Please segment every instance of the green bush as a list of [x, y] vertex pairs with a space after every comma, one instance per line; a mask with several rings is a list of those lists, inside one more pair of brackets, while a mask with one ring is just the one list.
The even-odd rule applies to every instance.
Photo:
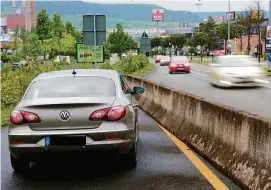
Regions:
[[131, 55], [126, 58], [124, 58], [119, 61], [115, 64], [113, 65], [113, 69], [117, 70], [122, 73], [126, 74], [130, 74], [138, 70], [142, 69], [147, 66], [149, 62], [148, 60], [149, 59], [144, 56], [146, 55], [141, 54], [139, 55], [131, 56]]
[[113, 69], [113, 66], [111, 65], [109, 60], [106, 60], [105, 63], [104, 63], [100, 65], [100, 69]]

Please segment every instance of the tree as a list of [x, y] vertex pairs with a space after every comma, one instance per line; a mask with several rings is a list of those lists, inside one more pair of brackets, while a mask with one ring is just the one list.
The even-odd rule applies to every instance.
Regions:
[[170, 37], [170, 41], [172, 45], [176, 48], [182, 49], [186, 43], [187, 40], [185, 36], [181, 34], [176, 34], [178, 35], [171, 35]]
[[37, 17], [37, 21], [36, 32], [39, 38], [39, 40], [43, 41], [44, 40], [49, 38], [50, 27], [49, 22], [49, 17], [46, 11], [46, 9], [42, 9], [38, 14]]
[[[65, 31], [65, 28], [60, 15], [55, 13], [53, 16], [53, 18], [51, 24], [51, 29], [53, 38], [57, 40], [58, 46], [60, 46], [60, 39], [62, 38]], [[57, 53], [59, 53], [58, 51]]]
[[207, 34], [203, 32], [200, 32], [196, 33], [194, 36], [193, 34], [192, 40], [191, 38], [193, 44], [195, 45], [193, 46], [199, 46], [197, 45], [201, 46], [201, 62], [202, 60], [202, 47], [207, 44], [208, 40], [208, 34]]
[[128, 33], [124, 32], [124, 31], [121, 24], [117, 24], [116, 26], [116, 30], [109, 34], [108, 39], [109, 46], [111, 54], [112, 53], [117, 53], [120, 59], [121, 59], [121, 54], [125, 52], [134, 48], [136, 43], [133, 39]]
[[209, 16], [207, 21], [204, 22], [200, 27], [200, 32], [203, 32], [207, 34], [208, 42], [210, 42], [206, 44], [206, 47], [211, 48], [215, 42], [215, 38], [213, 37], [216, 37], [215, 28], [216, 28], [215, 24], [216, 24], [215, 20], [211, 17]]
[[209, 33], [209, 32], [214, 30], [215, 28], [215, 24], [216, 24], [215, 20], [211, 17], [208, 17], [208, 20], [202, 24], [200, 28], [200, 32], [202, 32]]
[[74, 39], [75, 37], [76, 42], [80, 43], [83, 42], [83, 32], [81, 31], [75, 30]]
[[160, 37], [155, 37], [151, 39], [151, 48], [159, 48], [157, 47], [161, 46], [161, 42], [162, 38]]
[[19, 36], [21, 40], [25, 43], [27, 38], [29, 34], [29, 33], [24, 26], [23, 28], [22, 26], [20, 33], [20, 34]]
[[[42, 9], [38, 14], [37, 17], [37, 21], [36, 32], [39, 38], [40, 41], [41, 39], [42, 45], [44, 44], [44, 40], [48, 39], [49, 37], [50, 30], [49, 17], [46, 11], [46, 9]], [[43, 54], [44, 52], [44, 60], [47, 52], [45, 51], [44, 51]], [[46, 49], [47, 48], [43, 49], [46, 50]]]
[[75, 27], [73, 27], [72, 23], [68, 21], [67, 23], [66, 21], [66, 27], [65, 25], [66, 31], [69, 35], [70, 34], [75, 37]]
[[33, 33], [34, 34], [31, 34], [27, 37], [26, 42], [23, 48], [23, 51], [27, 58], [29, 62], [28, 63], [29, 66], [33, 68], [39, 69], [39, 57], [42, 51], [42, 46], [41, 42], [38, 38], [38, 35]]
[[237, 23], [235, 23], [231, 25], [232, 30], [231, 34], [232, 32], [233, 36], [240, 39], [240, 50], [242, 53], [243, 47], [242, 38], [243, 32], [244, 30], [242, 26]]
[[237, 20], [237, 24], [238, 24], [244, 28], [244, 32], [248, 35], [248, 43], [247, 50], [249, 54], [251, 49], [250, 41], [251, 33], [251, 29], [253, 25], [253, 10], [250, 6], [246, 11], [244, 11], [239, 14], [238, 13]]
[[260, 63], [260, 52], [261, 40], [260, 36], [261, 30], [261, 26], [264, 21], [265, 12], [264, 11], [262, 8], [259, 0], [255, 1], [255, 10], [252, 15], [252, 20], [253, 24], [256, 28], [259, 34], [258, 37], [258, 46], [259, 44], [258, 53], [258, 60]]
[[75, 52], [75, 44], [76, 42], [74, 38], [71, 34], [64, 34], [63, 38], [61, 38], [60, 43], [60, 51], [67, 55], [67, 54], [71, 55], [71, 53]]
[[[222, 39], [226, 41], [227, 41], [228, 37], [228, 24], [224, 22], [223, 22], [217, 26], [216, 29], [216, 33], [220, 39]], [[230, 26], [230, 37], [231, 39], [235, 37], [235, 33], [233, 29], [234, 28], [232, 23]], [[225, 47], [224, 47], [226, 51], [226, 43], [224, 43], [225, 45]]]

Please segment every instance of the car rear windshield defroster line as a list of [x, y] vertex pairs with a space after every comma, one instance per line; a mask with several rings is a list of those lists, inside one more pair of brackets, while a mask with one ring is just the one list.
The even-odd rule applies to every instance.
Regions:
[[61, 77], [51, 78], [39, 80], [32, 84], [29, 88], [24, 98], [25, 99], [53, 98], [68, 97], [116, 97], [116, 89], [115, 82], [110, 78], [91, 76], [92, 77], [84, 76], [83, 77], [79, 76], [75, 77], [71, 76], [66, 77]]

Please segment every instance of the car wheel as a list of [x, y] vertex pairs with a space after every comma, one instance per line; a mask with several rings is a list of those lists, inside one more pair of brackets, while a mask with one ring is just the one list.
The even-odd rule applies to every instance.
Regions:
[[173, 73], [169, 71], [169, 74], [173, 74]]
[[189, 70], [187, 73], [191, 73]]
[[137, 165], [137, 161], [136, 156], [137, 158], [136, 146], [136, 142], [135, 142], [131, 150], [123, 156], [123, 160], [126, 167], [127, 165], [127, 168], [133, 168]]
[[15, 172], [23, 172], [28, 170], [30, 165], [30, 162], [25, 160], [20, 159], [16, 159], [13, 155], [10, 154], [11, 165]]

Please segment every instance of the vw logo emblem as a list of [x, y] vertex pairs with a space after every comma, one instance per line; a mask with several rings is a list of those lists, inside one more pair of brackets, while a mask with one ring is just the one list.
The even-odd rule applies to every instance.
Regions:
[[67, 111], [61, 111], [59, 115], [61, 120], [66, 121], [69, 119], [70, 115], [71, 114]]

